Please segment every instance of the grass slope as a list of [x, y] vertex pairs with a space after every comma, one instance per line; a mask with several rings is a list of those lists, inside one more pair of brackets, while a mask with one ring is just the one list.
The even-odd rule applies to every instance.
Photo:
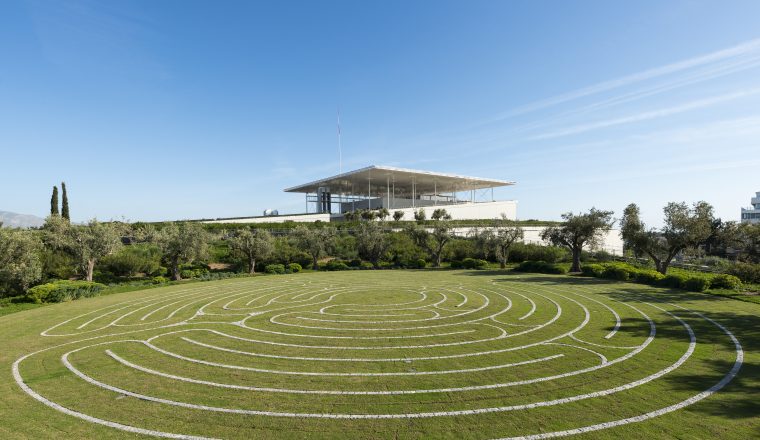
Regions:
[[[488, 439], [568, 432], [595, 427], [578, 438], [751, 438], [760, 434], [760, 306], [712, 296], [592, 279], [486, 271], [359, 271], [248, 278], [173, 286], [117, 294], [35, 309], [0, 317], [4, 345], [0, 355], [0, 438], [135, 438], [135, 430], [218, 438], [441, 438]], [[743, 360], [736, 376], [738, 348], [728, 331], [741, 343]], [[11, 374], [15, 361], [26, 393]], [[726, 385], [709, 396], [701, 394], [717, 384]]]

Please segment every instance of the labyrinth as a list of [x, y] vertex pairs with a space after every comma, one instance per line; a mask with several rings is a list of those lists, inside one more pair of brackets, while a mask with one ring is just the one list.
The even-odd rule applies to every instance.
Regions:
[[1, 416], [3, 438], [55, 436], [122, 438], [149, 436], [175, 438], [396, 438], [539, 439], [580, 435], [585, 438], [655, 437], [678, 438], [747, 438], [758, 434], [757, 406], [747, 401], [743, 389], [757, 389], [757, 361], [741, 334], [746, 321], [724, 319], [745, 314], [756, 324], [757, 306], [726, 299], [701, 299], [707, 295], [667, 293], [656, 288], [578, 278], [486, 272], [354, 271], [250, 278], [178, 285], [78, 301], [10, 315], [0, 320], [0, 329], [16, 342], [1, 360], [7, 367], [2, 391], [15, 416]]

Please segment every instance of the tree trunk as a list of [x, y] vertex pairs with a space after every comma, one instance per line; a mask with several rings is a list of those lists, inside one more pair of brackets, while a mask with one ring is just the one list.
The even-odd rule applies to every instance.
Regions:
[[249, 274], [255, 274], [255, 268], [256, 262], [255, 258], [249, 258]]
[[581, 249], [579, 248], [574, 247], [573, 249], [572, 247], [572, 266], [570, 270], [570, 272], [580, 272], [581, 270], [580, 258], [581, 256]]
[[91, 282], [93, 281], [93, 275], [94, 271], [95, 261], [94, 259], [90, 259], [87, 261], [86, 276], [86, 281]]
[[505, 269], [506, 267], [506, 259], [500, 259], [500, 267], [501, 269]]
[[440, 267], [441, 263], [441, 253], [438, 253], [435, 257], [435, 267]]
[[318, 264], [318, 260], [317, 256], [313, 256], [313, 270], [317, 271], [319, 269]]
[[181, 273], [178, 262], [174, 262], [172, 265], [172, 280], [177, 281], [181, 280]]

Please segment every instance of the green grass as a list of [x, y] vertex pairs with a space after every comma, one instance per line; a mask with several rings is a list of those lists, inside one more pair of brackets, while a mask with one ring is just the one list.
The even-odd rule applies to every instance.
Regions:
[[[586, 278], [493, 271], [398, 271], [310, 273], [181, 284], [121, 293], [43, 307], [0, 317], [4, 345], [0, 353], [0, 438], [135, 438], [137, 434], [83, 420], [45, 405], [24, 392], [11, 375], [12, 365], [22, 356], [35, 353], [18, 364], [18, 372], [32, 393], [77, 413], [129, 427], [214, 438], [329, 439], [422, 438], [489, 439], [571, 430], [639, 416], [687, 401], [720, 382], [734, 367], [738, 352], [730, 337], [714, 323], [721, 324], [738, 338], [745, 353], [740, 371], [723, 389], [688, 406], [646, 420], [583, 434], [578, 438], [753, 438], [760, 428], [760, 305], [715, 296]], [[437, 413], [433, 417], [367, 418]], [[362, 419], [335, 419], [335, 415], [361, 415]], [[692, 348], [687, 327], [691, 328], [696, 338]], [[657, 330], [652, 339], [649, 318]], [[259, 411], [244, 415], [230, 411]], [[85, 382], [83, 375], [102, 385]]]

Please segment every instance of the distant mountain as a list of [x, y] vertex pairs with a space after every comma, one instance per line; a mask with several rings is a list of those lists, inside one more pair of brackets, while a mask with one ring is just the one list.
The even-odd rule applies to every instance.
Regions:
[[44, 219], [33, 215], [13, 213], [14, 212], [0, 211], [0, 221], [3, 227], [24, 228], [35, 227], [39, 227], [43, 225], [45, 220]]

